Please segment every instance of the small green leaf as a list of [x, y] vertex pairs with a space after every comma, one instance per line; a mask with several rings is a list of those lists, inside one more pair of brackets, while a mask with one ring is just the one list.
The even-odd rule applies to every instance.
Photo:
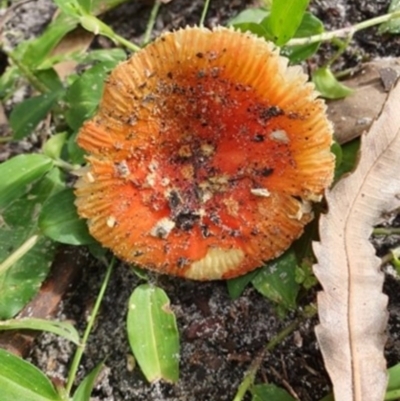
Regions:
[[300, 26], [304, 14], [310, 0], [274, 0], [272, 3], [271, 11], [268, 17], [263, 20], [262, 24], [269, 34], [276, 45], [282, 46], [292, 38]]
[[0, 379], [1, 401], [13, 401], [17, 400], [24, 401], [62, 401], [59, 395], [49, 379], [41, 371], [31, 364], [0, 348]]
[[54, 160], [60, 157], [61, 155], [62, 149], [66, 141], [67, 137], [67, 132], [62, 132], [64, 133], [59, 133], [52, 136], [44, 143], [43, 148], [43, 153], [47, 156]]
[[[292, 64], [297, 64], [315, 54], [318, 49], [320, 45], [320, 42], [306, 45], [291, 46], [287, 46], [282, 49], [282, 54], [289, 58]], [[308, 37], [312, 35], [316, 35], [324, 32], [324, 26], [321, 20], [320, 20], [309, 12], [306, 12], [304, 15], [300, 25], [294, 36], [296, 38], [304, 38]]]
[[26, 45], [26, 41], [21, 43], [14, 52], [17, 57], [21, 59], [21, 62], [29, 68], [34, 69], [42, 63], [65, 35], [74, 29], [78, 24], [78, 20], [64, 13], [60, 13], [47, 27], [44, 32], [38, 38], [31, 41]]
[[[1, 211], [3, 223], [0, 227], [0, 263], [2, 272], [0, 276], [0, 319], [7, 319], [13, 317], [36, 293], [47, 274], [54, 256], [55, 247], [53, 242], [42, 236], [37, 237], [38, 230], [37, 225], [38, 215], [42, 205], [48, 197], [60, 190], [64, 186], [62, 173], [59, 169], [53, 168], [40, 180], [32, 186], [29, 192], [15, 200]], [[35, 245], [26, 252], [21, 252], [21, 246], [31, 239], [36, 237]], [[9, 267], [4, 271], [4, 261], [10, 258], [14, 259]]]
[[35, 73], [36, 77], [52, 92], [59, 91], [63, 90], [63, 85], [58, 75], [54, 69], [50, 67], [50, 68], [38, 70]]
[[84, 12], [89, 13], [92, 11], [92, 0], [78, 0], [78, 2], [81, 8]]
[[80, 23], [86, 30], [95, 34], [96, 35], [100, 34], [101, 35], [105, 36], [111, 39], [113, 39], [115, 35], [113, 31], [109, 26], [104, 23], [99, 19], [91, 15], [85, 15], [80, 17]]
[[400, 363], [388, 369], [389, 379], [387, 389], [388, 391], [399, 390], [400, 390]]
[[74, 326], [69, 322], [66, 321], [62, 322], [36, 318], [22, 318], [18, 319], [12, 319], [4, 321], [0, 321], [0, 331], [7, 330], [16, 330], [20, 329], [35, 330], [49, 332], [53, 333], [62, 337], [68, 340], [77, 345], [81, 344], [80, 343], [80, 338], [78, 333]]
[[262, 384], [260, 385], [256, 385], [252, 387], [251, 392], [253, 396], [251, 401], [295, 401], [295, 399], [291, 396], [284, 390], [272, 384]]
[[345, 97], [351, 94], [354, 91], [338, 81], [330, 69], [326, 67], [322, 67], [314, 71], [312, 75], [312, 80], [314, 83], [316, 88], [322, 97], [329, 99], [337, 99]]
[[89, 234], [86, 222], [78, 216], [74, 203], [75, 197], [72, 189], [68, 188], [50, 197], [44, 204], [39, 217], [39, 228], [44, 235], [58, 242], [74, 245], [80, 245], [89, 244], [95, 242], [94, 238]]
[[78, 18], [80, 17], [82, 12], [82, 8], [77, 0], [53, 0], [63, 13], [64, 13], [69, 16], [74, 18]]
[[91, 401], [91, 394], [97, 379], [100, 373], [104, 366], [104, 364], [100, 363], [88, 374], [80, 384], [76, 390], [72, 399], [72, 401]]
[[[400, 18], [398, 17], [390, 20], [381, 24], [378, 32], [381, 33], [390, 32], [388, 33], [396, 34], [400, 33]], [[391, 0], [388, 10], [389, 13], [393, 12], [398, 11], [400, 10], [400, 0]]]
[[355, 166], [358, 159], [358, 153], [360, 145], [359, 137], [358, 138], [341, 146], [341, 160], [340, 164], [337, 164], [335, 170], [335, 182], [345, 174], [353, 170]]
[[249, 22], [251, 23], [245, 23], [235, 24], [235, 28], [238, 29], [243, 32], [250, 32], [260, 37], [269, 39], [268, 38], [268, 32], [259, 24], [253, 23]]
[[72, 135], [69, 138], [67, 142], [67, 149], [70, 162], [74, 164], [79, 164], [81, 165], [85, 163], [85, 151], [81, 148], [78, 145], [76, 139], [78, 132], [77, 132]]
[[263, 295], [269, 299], [281, 305], [287, 309], [295, 309], [296, 305], [296, 298], [300, 287], [296, 281], [295, 270], [297, 263], [294, 251], [290, 250], [278, 258], [269, 262], [263, 267], [252, 281], [253, 286]]
[[141, 369], [148, 381], [153, 382], [162, 379], [169, 382], [177, 382], [179, 374], [179, 336], [175, 317], [170, 307], [170, 303], [168, 297], [162, 289], [147, 284], [143, 284], [136, 288], [130, 297], [127, 321], [127, 327], [130, 346]]
[[53, 162], [49, 157], [37, 154], [30, 154], [28, 155], [19, 155], [8, 160], [0, 165], [0, 210], [30, 190], [30, 185], [40, 178], [53, 167]]
[[115, 66], [116, 62], [102, 62], [84, 72], [71, 86], [68, 90], [66, 96], [66, 100], [69, 105], [69, 109], [66, 113], [66, 119], [69, 126], [74, 130], [78, 130], [86, 119], [90, 118], [94, 113], [102, 96], [104, 84], [104, 81], [109, 71]]
[[227, 283], [228, 291], [231, 298], [232, 299], [236, 299], [240, 297], [246, 287], [259, 272], [259, 270], [258, 269], [239, 277], [232, 279], [228, 280]]
[[63, 90], [47, 93], [27, 99], [15, 106], [10, 115], [10, 125], [13, 131], [13, 137], [18, 140], [23, 138], [32, 133], [40, 121], [44, 119], [51, 109], [56, 103], [63, 93]]
[[15, 92], [18, 80], [20, 80], [20, 73], [16, 65], [11, 65], [6, 68], [4, 72], [0, 76], [0, 99], [4, 102], [10, 96]]
[[268, 16], [269, 12], [264, 9], [260, 8], [250, 8], [241, 12], [236, 16], [229, 21], [228, 24], [230, 26], [235, 26], [235, 27], [239, 24], [245, 24], [249, 23], [260, 24], [262, 20]]

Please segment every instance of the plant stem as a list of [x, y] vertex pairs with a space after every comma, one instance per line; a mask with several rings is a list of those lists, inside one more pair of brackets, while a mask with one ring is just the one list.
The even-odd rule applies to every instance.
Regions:
[[400, 228], [396, 227], [397, 228], [391, 227], [393, 228], [387, 228], [379, 227], [373, 229], [373, 235], [380, 235], [384, 236], [391, 235], [400, 235]]
[[123, 37], [119, 35], [114, 32], [112, 37], [111, 39], [119, 43], [124, 46], [130, 50], [134, 52], [141, 50], [141, 47], [134, 44]]
[[210, 2], [210, 0], [205, 0], [204, 6], [202, 12], [202, 14], [200, 19], [199, 24], [200, 27], [204, 27], [204, 22], [209, 8]]
[[144, 46], [149, 42], [151, 38], [151, 34], [153, 30], [159, 10], [161, 5], [161, 1], [159, 0], [155, 0], [153, 7], [151, 11], [150, 17], [148, 21], [142, 42], [142, 46]]
[[310, 36], [303, 38], [295, 38], [290, 40], [286, 45], [288, 46], [303, 45], [315, 43], [323, 41], [329, 41], [335, 38], [341, 37], [352, 36], [357, 32], [364, 29], [386, 22], [400, 17], [400, 11], [396, 11], [389, 13], [361, 22], [350, 27], [343, 28], [332, 31]]
[[29, 238], [17, 249], [7, 258], [0, 264], [0, 275], [4, 274], [9, 268], [26, 254], [37, 242], [39, 238], [39, 234], [35, 234]]
[[32, 86], [37, 90], [42, 93], [46, 93], [49, 92], [49, 88], [39, 80], [29, 68], [22, 63], [19, 59], [14, 56], [13, 52], [6, 52], [7, 56], [17, 67], [22, 73]]
[[83, 166], [78, 165], [74, 165], [63, 160], [59, 158], [58, 158], [54, 160], [54, 165], [64, 170], [69, 172], [77, 170]]
[[[271, 351], [289, 335], [295, 330], [306, 316], [301, 317], [296, 319], [282, 330], [275, 336], [269, 341], [264, 350], [259, 357], [255, 360], [253, 362], [248, 370], [245, 374], [244, 378], [241, 383], [233, 400], [234, 401], [242, 401], [245, 394], [248, 390], [253, 384], [255, 379], [256, 374], [260, 367], [263, 359], [266, 352]], [[308, 314], [307, 317], [311, 317]]]
[[101, 287], [94, 306], [91, 314], [86, 328], [82, 338], [81, 344], [77, 348], [69, 372], [66, 388], [66, 394], [70, 397], [71, 390], [75, 380], [77, 371], [85, 348], [99, 310], [99, 308], [103, 298], [110, 279], [112, 270], [115, 262], [115, 258], [112, 258], [111, 262], [108, 264], [106, 274]]

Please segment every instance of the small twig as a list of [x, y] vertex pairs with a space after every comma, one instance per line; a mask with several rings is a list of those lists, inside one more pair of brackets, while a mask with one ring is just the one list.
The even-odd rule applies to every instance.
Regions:
[[352, 36], [357, 32], [364, 29], [386, 22], [400, 17], [400, 11], [395, 11], [390, 13], [361, 22], [352, 26], [339, 29], [332, 31], [310, 36], [303, 38], [295, 38], [290, 40], [286, 45], [288, 46], [305, 45], [319, 42], [324, 41], [329, 41], [335, 38], [343, 37]]
[[299, 400], [299, 398], [297, 394], [287, 380], [272, 366], [270, 368], [272, 372], [278, 380], [280, 380], [282, 384], [293, 398], [294, 398], [297, 400]]
[[202, 12], [202, 14], [200, 19], [199, 24], [200, 27], [204, 27], [204, 24], [207, 13], [209, 8], [210, 2], [210, 0], [205, 0], [204, 6]]
[[146, 30], [143, 37], [142, 43], [142, 47], [144, 46], [150, 41], [152, 32], [155, 24], [156, 20], [161, 4], [161, 0], [155, 0], [146, 28]]
[[66, 388], [66, 392], [67, 396], [70, 396], [71, 390], [74, 383], [77, 371], [85, 349], [89, 336], [91, 332], [101, 304], [103, 298], [110, 279], [112, 270], [115, 262], [115, 258], [114, 257], [108, 265], [105, 277], [102, 284], [94, 306], [88, 322], [87, 326], [83, 335], [81, 344], [77, 348], [69, 372]]
[[13, 137], [11, 136], [2, 136], [4, 137], [0, 137], [0, 143], [7, 143], [12, 141], [13, 139]]
[[287, 326], [269, 341], [264, 350], [254, 361], [249, 368], [244, 377], [238, 389], [233, 401], [241, 401], [248, 390], [254, 383], [255, 378], [256, 374], [260, 367], [266, 353], [272, 350], [284, 340], [288, 336], [294, 331], [298, 328], [299, 324], [304, 320], [302, 319], [311, 317], [309, 313], [307, 316], [302, 316], [296, 319]]

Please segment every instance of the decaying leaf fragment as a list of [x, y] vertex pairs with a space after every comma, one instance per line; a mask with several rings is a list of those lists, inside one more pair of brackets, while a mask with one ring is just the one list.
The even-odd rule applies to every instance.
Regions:
[[384, 332], [387, 321], [387, 297], [382, 293], [383, 275], [379, 268], [380, 264], [373, 247], [368, 240], [372, 232], [372, 227], [380, 222], [384, 213], [400, 206], [399, 196], [400, 192], [400, 83], [391, 92], [380, 116], [362, 140], [361, 155], [357, 169], [349, 176], [338, 183], [327, 195], [329, 212], [320, 218], [320, 243], [314, 243], [314, 250], [319, 263], [314, 266], [314, 272], [325, 290], [318, 295], [318, 304], [320, 324], [315, 330], [324, 358], [326, 367], [333, 383], [335, 400], [342, 401], [383, 401], [387, 382], [385, 362], [383, 352], [385, 337]]

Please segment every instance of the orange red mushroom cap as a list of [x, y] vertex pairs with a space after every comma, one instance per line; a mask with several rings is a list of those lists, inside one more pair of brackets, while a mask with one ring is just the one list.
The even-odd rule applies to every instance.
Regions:
[[213, 30], [202, 28], [188, 28], [166, 34], [115, 68], [108, 79], [97, 114], [83, 126], [78, 135], [78, 144], [87, 151], [88, 164], [76, 184], [76, 203], [80, 216], [86, 218], [92, 235], [122, 259], [159, 272], [200, 280], [231, 278], [255, 269], [265, 261], [280, 256], [302, 232], [304, 225], [312, 219], [311, 202], [319, 199], [333, 178], [334, 158], [330, 151], [332, 139], [332, 128], [325, 114], [325, 107], [300, 67], [288, 67], [287, 62], [273, 45], [250, 34], [220, 27]]

